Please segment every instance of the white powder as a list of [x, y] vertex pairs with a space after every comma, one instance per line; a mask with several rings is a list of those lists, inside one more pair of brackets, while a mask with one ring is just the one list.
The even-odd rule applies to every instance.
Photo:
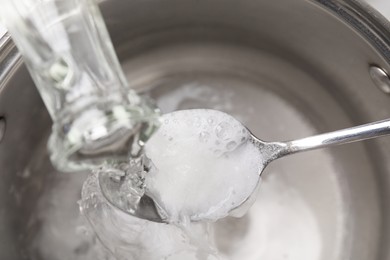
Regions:
[[239, 206], [247, 199], [254, 190], [258, 182], [260, 173], [263, 167], [261, 156], [257, 148], [250, 140], [250, 134], [247, 129], [231, 116], [216, 110], [198, 109], [178, 111], [163, 116], [163, 124], [157, 132], [145, 146], [146, 155], [152, 160], [153, 166], [146, 180], [147, 191], [154, 199], [171, 221], [176, 221], [188, 217], [193, 220], [205, 219], [210, 220], [216, 220], [227, 216], [230, 210]]

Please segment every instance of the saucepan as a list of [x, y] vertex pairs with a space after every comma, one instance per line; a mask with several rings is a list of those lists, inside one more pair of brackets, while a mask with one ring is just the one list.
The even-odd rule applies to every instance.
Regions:
[[[361, 1], [350, 0], [145, 0], [102, 0], [100, 6], [119, 57], [131, 87], [154, 98], [163, 112], [189, 108], [213, 108], [232, 114], [265, 140], [288, 140], [384, 119], [390, 117], [390, 24], [386, 19]], [[388, 201], [390, 194], [390, 138], [385, 138], [291, 156], [272, 165], [264, 172], [256, 201], [248, 213], [241, 218], [227, 218], [213, 224], [215, 245], [223, 255], [231, 259], [298, 259], [353, 259], [357, 260], [390, 259], [390, 205]], [[10, 36], [5, 34], [0, 41], [0, 258], [9, 260], [30, 259], [42, 260], [83, 259], [100, 259], [100, 238], [88, 230], [78, 208], [82, 184], [89, 172], [73, 174], [56, 172], [50, 163], [46, 147], [51, 125], [50, 118]]]

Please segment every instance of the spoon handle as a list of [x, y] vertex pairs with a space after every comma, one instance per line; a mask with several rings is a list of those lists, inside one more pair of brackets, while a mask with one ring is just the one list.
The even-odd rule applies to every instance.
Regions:
[[322, 148], [330, 146], [337, 145], [359, 141], [383, 136], [390, 135], [390, 119], [385, 119], [387, 120], [379, 121], [363, 125], [336, 131], [313, 136], [305, 138], [292, 141], [285, 142], [282, 149], [279, 154], [279, 157], [299, 152]]

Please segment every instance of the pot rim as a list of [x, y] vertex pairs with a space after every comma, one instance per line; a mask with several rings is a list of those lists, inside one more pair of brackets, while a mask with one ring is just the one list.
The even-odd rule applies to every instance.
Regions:
[[390, 65], [390, 21], [376, 9], [366, 2], [362, 0], [311, 0], [327, 10], [339, 19], [348, 25], [366, 40], [370, 43], [371, 46], [375, 48], [386, 61]]
[[[374, 47], [386, 61], [390, 66], [390, 21], [377, 10], [363, 0], [310, 0], [315, 4], [320, 6], [351, 27]], [[0, 83], [1, 83], [9, 70], [17, 64], [20, 59], [20, 55], [17, 50], [8, 32], [7, 32], [0, 36]], [[0, 90], [1, 89], [4, 84], [0, 84]], [[100, 1], [98, 2], [104, 2], [109, 0]]]

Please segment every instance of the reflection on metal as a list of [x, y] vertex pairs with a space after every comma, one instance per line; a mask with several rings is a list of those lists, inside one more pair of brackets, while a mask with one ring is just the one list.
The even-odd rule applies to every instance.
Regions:
[[5, 134], [6, 126], [6, 122], [4, 117], [0, 117], [0, 144]]
[[314, 0], [319, 4], [330, 11], [335, 14], [341, 19], [358, 31], [360, 35], [370, 42], [384, 57], [390, 63], [390, 22], [376, 10], [369, 5], [365, 1], [357, 0], [353, 1], [347, 0]]
[[390, 79], [388, 74], [382, 69], [376, 66], [371, 66], [369, 70], [370, 75], [373, 81], [378, 88], [382, 91], [387, 94], [390, 94]]

